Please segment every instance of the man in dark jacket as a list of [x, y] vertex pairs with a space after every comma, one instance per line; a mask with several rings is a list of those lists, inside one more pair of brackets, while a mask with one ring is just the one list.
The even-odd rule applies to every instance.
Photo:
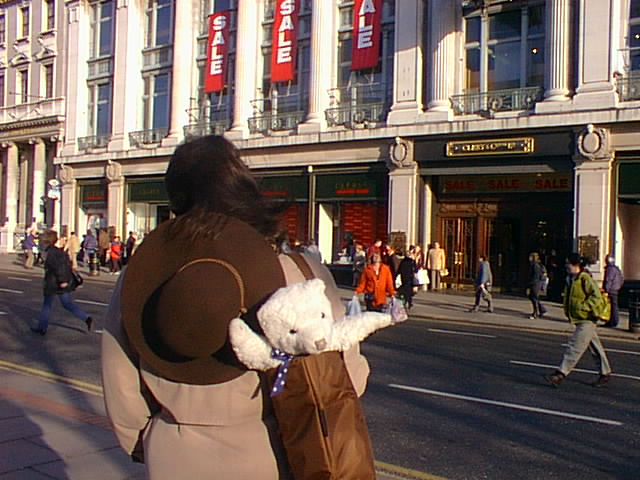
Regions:
[[546, 270], [540, 261], [539, 253], [535, 252], [532, 252], [529, 257], [530, 267], [527, 285], [528, 295], [532, 305], [533, 311], [529, 318], [531, 320], [538, 318], [542, 318], [546, 312], [546, 310], [540, 301], [539, 296], [541, 292], [546, 288], [547, 275]]
[[46, 256], [44, 268], [45, 268], [44, 287], [44, 300], [37, 327], [31, 327], [31, 331], [44, 336], [48, 330], [49, 318], [55, 297], [59, 298], [64, 308], [69, 311], [78, 318], [84, 321], [88, 330], [91, 331], [93, 321], [91, 317], [73, 303], [70, 294], [72, 290], [72, 271], [68, 256], [64, 251], [57, 247], [58, 237], [55, 231], [49, 230], [42, 235], [42, 247], [44, 248]]
[[491, 268], [486, 256], [480, 254], [478, 268], [474, 284], [476, 292], [475, 293], [475, 302], [474, 307], [469, 311], [478, 312], [481, 298], [482, 298], [488, 303], [488, 312], [492, 313], [493, 311], [491, 289], [492, 283], [492, 275]]
[[608, 255], [606, 259], [607, 264], [605, 269], [605, 273], [603, 283], [603, 288], [609, 297], [611, 305], [611, 320], [604, 326], [607, 327], [614, 328], [618, 326], [619, 319], [618, 298], [619, 291], [622, 287], [624, 283], [624, 278], [622, 273], [618, 266], [615, 265], [615, 259], [612, 255]]

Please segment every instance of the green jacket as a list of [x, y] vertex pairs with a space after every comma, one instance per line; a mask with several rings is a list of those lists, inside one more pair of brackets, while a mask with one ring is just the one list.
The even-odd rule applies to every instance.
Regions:
[[597, 308], [602, 299], [599, 287], [596, 282], [589, 274], [582, 272], [565, 288], [564, 301], [564, 310], [565, 314], [571, 323], [580, 323], [588, 321], [596, 321], [593, 311]]

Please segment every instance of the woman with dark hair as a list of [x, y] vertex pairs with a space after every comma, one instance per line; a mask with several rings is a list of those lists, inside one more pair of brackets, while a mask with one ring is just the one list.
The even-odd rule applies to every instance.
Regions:
[[[165, 179], [171, 209], [177, 215], [148, 234], [131, 258], [116, 285], [107, 316], [102, 343], [102, 369], [106, 408], [121, 446], [135, 460], [145, 462], [149, 479], [202, 478], [227, 478], [237, 480], [284, 480], [292, 477], [275, 417], [267, 376], [245, 368], [237, 359], [228, 341], [228, 323], [237, 315], [256, 327], [255, 311], [273, 291], [287, 284], [303, 281], [307, 275], [289, 255], [278, 255], [274, 249], [282, 206], [264, 197], [248, 167], [241, 160], [235, 146], [220, 136], [208, 136], [180, 145], [170, 160]], [[357, 350], [344, 353], [344, 363], [358, 396], [364, 392], [369, 365]], [[329, 271], [307, 256], [303, 258], [312, 274], [325, 282], [335, 318], [344, 314], [344, 307]]]
[[52, 306], [55, 298], [59, 298], [64, 308], [83, 321], [89, 331], [91, 331], [93, 319], [75, 304], [70, 295], [72, 288], [72, 272], [69, 257], [62, 249], [57, 247], [58, 239], [57, 231], [49, 230], [41, 235], [41, 245], [45, 253], [44, 300], [37, 327], [31, 327], [31, 331], [43, 336], [47, 333]]

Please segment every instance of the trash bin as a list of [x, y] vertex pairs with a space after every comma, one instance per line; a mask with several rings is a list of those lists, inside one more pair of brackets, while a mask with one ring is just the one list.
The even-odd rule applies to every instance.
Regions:
[[99, 274], [99, 264], [97, 256], [95, 252], [91, 253], [89, 253], [89, 275], [92, 276], [98, 276]]
[[629, 321], [629, 330], [636, 333], [640, 332], [640, 290], [629, 290], [628, 299]]

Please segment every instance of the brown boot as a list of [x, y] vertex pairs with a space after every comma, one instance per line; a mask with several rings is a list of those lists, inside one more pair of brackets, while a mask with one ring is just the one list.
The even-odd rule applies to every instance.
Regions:
[[563, 381], [566, 376], [566, 375], [559, 371], [557, 371], [552, 374], [548, 375], [545, 375], [544, 378], [549, 384], [555, 388], [557, 388], [562, 381]]
[[607, 374], [605, 375], [601, 374], [596, 381], [592, 383], [592, 386], [598, 388], [605, 386], [609, 381], [610, 379], [610, 375], [612, 374]]

